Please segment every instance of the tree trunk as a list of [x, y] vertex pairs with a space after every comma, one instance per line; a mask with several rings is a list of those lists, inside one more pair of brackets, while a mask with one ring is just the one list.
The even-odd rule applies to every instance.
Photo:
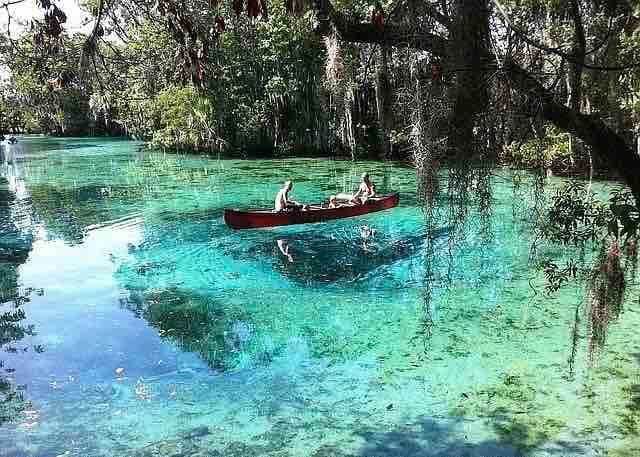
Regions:
[[[607, 109], [611, 114], [610, 125], [615, 132], [620, 134], [623, 127], [623, 114], [620, 108], [619, 91], [619, 80], [621, 73], [620, 71], [610, 71], [605, 74], [607, 86], [606, 88], [607, 94]], [[618, 64], [618, 60], [620, 45], [620, 40], [618, 35], [614, 35], [609, 41], [606, 50], [606, 64], [614, 66]]]
[[[537, 99], [540, 105], [539, 115], [564, 131], [575, 135], [591, 147], [595, 154], [618, 171], [631, 189], [636, 201], [640, 206], [640, 155], [597, 116], [585, 115], [556, 101], [553, 92], [547, 89], [530, 73], [512, 61], [497, 62], [482, 38], [488, 28], [487, 0], [454, 0], [454, 25], [439, 21], [444, 26], [450, 29], [450, 39], [419, 29], [408, 30], [404, 25], [386, 24], [383, 34], [372, 24], [351, 22], [343, 15], [335, 11], [328, 0], [314, 0], [320, 22], [317, 32], [327, 34], [334, 28], [339, 32], [342, 39], [349, 42], [379, 43], [391, 46], [406, 46], [426, 51], [438, 57], [448, 56], [454, 60], [445, 61], [445, 68], [458, 70], [452, 93], [455, 97], [450, 124], [455, 134], [449, 141], [448, 150], [460, 154], [468, 155], [463, 148], [472, 143], [471, 136], [465, 138], [459, 134], [473, 132], [473, 121], [475, 116], [487, 108], [486, 97], [482, 90], [482, 76], [486, 75], [488, 68], [499, 69], [509, 79], [514, 90], [525, 96]], [[468, 63], [462, 67], [470, 69], [463, 76], [455, 64], [460, 65], [466, 58]], [[482, 69], [478, 74], [473, 69]], [[479, 85], [473, 84], [474, 79]]]
[[574, 26], [572, 53], [575, 60], [570, 63], [567, 78], [567, 89], [568, 93], [567, 106], [570, 108], [579, 112], [580, 108], [582, 91], [582, 82], [583, 64], [585, 59], [586, 47], [586, 40], [578, 0], [570, 0], [570, 12]]
[[616, 169], [629, 185], [637, 204], [640, 204], [640, 156], [625, 143], [624, 139], [605, 124], [599, 117], [585, 115], [556, 102], [552, 94], [525, 70], [512, 63], [508, 63], [505, 69], [511, 81], [518, 90], [537, 97], [541, 105], [541, 115], [559, 128], [576, 136], [592, 147], [593, 151], [604, 161], [609, 163]]
[[477, 116], [486, 108], [488, 101], [488, 92], [484, 81], [485, 67], [485, 57], [488, 53], [488, 0], [456, 0], [454, 4], [455, 12], [449, 41], [447, 66], [456, 73], [451, 92], [451, 98], [453, 105], [449, 120], [450, 127], [448, 147], [448, 156], [462, 160], [470, 158], [474, 153], [474, 128]]
[[380, 133], [381, 155], [382, 160], [391, 158], [391, 144], [390, 133], [392, 126], [392, 110], [391, 112], [392, 101], [391, 86], [388, 73], [388, 56], [391, 50], [385, 46], [380, 46], [379, 59], [377, 67], [376, 82], [376, 104], [378, 120], [378, 128]]
[[[586, 55], [586, 40], [578, 0], [570, 0], [569, 8], [574, 26], [572, 53], [574, 57], [574, 62], [570, 62], [567, 74], [567, 106], [573, 110], [580, 112], [581, 110], [583, 65]], [[571, 166], [574, 165], [575, 148], [576, 142], [571, 134], [570, 139], [569, 147]]]

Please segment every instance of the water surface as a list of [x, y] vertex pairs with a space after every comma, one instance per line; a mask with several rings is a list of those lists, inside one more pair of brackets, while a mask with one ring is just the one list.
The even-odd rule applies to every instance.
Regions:
[[[531, 259], [532, 177], [524, 174], [525, 185], [514, 188], [511, 172], [494, 171], [493, 212], [488, 223], [472, 210], [462, 243], [450, 244], [448, 221], [428, 232], [415, 192], [414, 170], [395, 164], [317, 160], [223, 160], [140, 152], [137, 142], [27, 137], [14, 147], [3, 147], [0, 162], [0, 312], [13, 313], [12, 327], [4, 332], [0, 386], [0, 456], [403, 456], [638, 455], [640, 342], [636, 334], [640, 319], [633, 286], [621, 315], [609, 328], [606, 342], [595, 358], [590, 353], [583, 286], [568, 287], [550, 298], [543, 293], [544, 282]], [[293, 198], [309, 203], [356, 187], [359, 174], [366, 169], [381, 189], [401, 192], [401, 206], [390, 211], [330, 223], [232, 232], [221, 222], [224, 207], [268, 206], [284, 179], [294, 179]], [[570, 248], [542, 245], [539, 251], [560, 258], [576, 255]], [[425, 264], [426, 234], [434, 239], [435, 256]], [[363, 237], [362, 225], [376, 229], [374, 237]], [[430, 278], [431, 301], [426, 303], [425, 278]]]

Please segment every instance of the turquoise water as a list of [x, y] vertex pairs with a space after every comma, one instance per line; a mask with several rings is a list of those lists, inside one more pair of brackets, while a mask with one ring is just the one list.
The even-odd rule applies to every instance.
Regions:
[[[549, 298], [530, 254], [533, 189], [531, 176], [523, 175], [524, 185], [514, 189], [511, 172], [495, 170], [490, 235], [474, 211], [465, 225], [464, 241], [449, 243], [450, 226], [444, 220], [431, 233], [436, 254], [427, 270], [424, 217], [416, 198], [414, 170], [399, 165], [321, 160], [221, 160], [141, 152], [137, 142], [26, 137], [15, 147], [4, 147], [0, 156], [0, 313], [22, 311], [0, 339], [0, 456], [520, 456], [639, 456], [640, 356], [638, 296], [631, 284], [622, 314], [609, 327], [606, 342], [595, 357], [588, 352], [588, 318], [583, 285], [570, 286]], [[293, 198], [309, 203], [355, 187], [361, 171], [368, 170], [382, 190], [399, 190], [402, 204], [393, 210], [330, 223], [234, 232], [222, 223], [222, 208], [268, 206], [283, 180], [294, 179]], [[570, 248], [541, 245], [538, 250], [560, 258], [576, 255]], [[360, 228], [365, 224], [377, 230], [375, 236], [364, 239]], [[431, 277], [432, 300], [426, 304], [426, 277]], [[288, 245], [290, 260], [279, 247]], [[573, 345], [577, 315], [579, 334]]]

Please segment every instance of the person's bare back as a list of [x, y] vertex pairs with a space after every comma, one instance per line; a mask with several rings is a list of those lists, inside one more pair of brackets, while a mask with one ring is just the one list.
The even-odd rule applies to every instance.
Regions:
[[299, 203], [293, 200], [289, 199], [288, 194], [292, 189], [293, 185], [292, 181], [288, 180], [284, 184], [283, 188], [277, 193], [274, 204], [274, 211], [278, 212], [296, 209], [306, 210], [307, 206]]
[[281, 188], [283, 189], [280, 189], [276, 196], [274, 206], [274, 210], [277, 212], [282, 211], [286, 209], [287, 200], [287, 196], [288, 190], [285, 188]]

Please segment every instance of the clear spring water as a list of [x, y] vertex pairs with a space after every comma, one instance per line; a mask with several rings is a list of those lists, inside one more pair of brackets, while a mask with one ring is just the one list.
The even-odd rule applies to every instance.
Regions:
[[[381, 456], [640, 456], [640, 352], [638, 296], [631, 284], [623, 312], [609, 328], [606, 343], [594, 358], [588, 354], [588, 328], [583, 285], [569, 286], [550, 298], [543, 293], [544, 279], [530, 261], [531, 182], [515, 188], [510, 172], [495, 171], [491, 235], [477, 230], [482, 224], [472, 211], [464, 240], [450, 247], [446, 225], [435, 231], [433, 302], [425, 308], [425, 227], [416, 196], [414, 170], [399, 165], [322, 160], [223, 160], [139, 152], [135, 142], [24, 137], [18, 145], [3, 147], [0, 157], [0, 313], [13, 313], [13, 325], [0, 328], [0, 456]], [[353, 189], [362, 170], [368, 170], [381, 189], [400, 191], [402, 204], [393, 210], [330, 223], [234, 232], [222, 223], [222, 208], [268, 206], [283, 180], [293, 178], [295, 199], [312, 203], [337, 192]], [[544, 246], [540, 249], [559, 258], [577, 255], [568, 248]], [[374, 237], [363, 239], [361, 225], [376, 229]], [[279, 249], [288, 247], [291, 261]], [[577, 319], [578, 336], [572, 344]]]

